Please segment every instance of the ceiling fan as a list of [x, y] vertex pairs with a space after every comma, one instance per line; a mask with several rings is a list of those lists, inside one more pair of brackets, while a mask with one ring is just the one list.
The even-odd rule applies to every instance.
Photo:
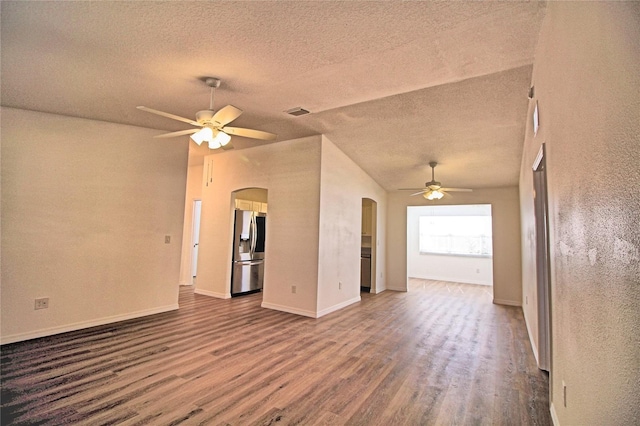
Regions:
[[437, 165], [437, 162], [433, 161], [429, 163], [429, 164], [432, 169], [432, 180], [425, 183], [425, 188], [422, 189], [418, 188], [402, 188], [399, 190], [418, 190], [420, 191], [410, 195], [412, 196], [421, 195], [428, 200], [437, 200], [443, 198], [445, 194], [448, 195], [447, 192], [472, 192], [472, 189], [454, 188], [442, 188], [441, 183], [435, 180], [434, 174], [434, 170]]
[[214, 98], [214, 90], [220, 86], [220, 79], [209, 77], [204, 80], [211, 89], [210, 105], [208, 110], [204, 110], [196, 112], [196, 121], [193, 120], [142, 106], [138, 106], [137, 109], [190, 124], [199, 128], [178, 131], [154, 136], [157, 138], [167, 138], [191, 134], [191, 139], [200, 146], [203, 142], [207, 142], [210, 149], [218, 149], [218, 148], [229, 149], [233, 148], [230, 142], [231, 135], [263, 140], [275, 140], [278, 135], [263, 131], [237, 127], [229, 127], [228, 124], [236, 119], [242, 114], [242, 110], [232, 105], [227, 105], [216, 112], [213, 110]]

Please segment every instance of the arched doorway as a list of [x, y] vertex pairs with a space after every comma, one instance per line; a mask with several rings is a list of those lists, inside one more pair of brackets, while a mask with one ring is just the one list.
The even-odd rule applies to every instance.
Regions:
[[232, 265], [230, 292], [232, 297], [261, 292], [264, 285], [264, 272], [266, 237], [266, 223], [268, 207], [268, 191], [263, 188], [247, 188], [232, 192], [232, 202], [234, 212], [232, 216], [233, 224]]
[[362, 198], [361, 244], [361, 271], [360, 278], [361, 292], [373, 293], [377, 293], [376, 287], [377, 269], [377, 204], [374, 200], [367, 198]]

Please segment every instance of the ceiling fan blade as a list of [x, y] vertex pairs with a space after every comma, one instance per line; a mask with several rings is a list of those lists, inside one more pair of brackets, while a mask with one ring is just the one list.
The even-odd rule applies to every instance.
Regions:
[[423, 191], [427, 189], [428, 188], [400, 188], [397, 190], [404, 191], [414, 191], [423, 190]]
[[201, 130], [199, 129], [187, 129], [189, 130], [185, 130], [168, 133], [157, 135], [153, 137], [156, 138], [168, 138], [180, 136], [189, 134], [193, 134]]
[[216, 112], [212, 117], [211, 121], [215, 123], [220, 127], [225, 125], [231, 122], [236, 119], [241, 115], [243, 111], [231, 105], [227, 105]]
[[200, 126], [200, 124], [193, 120], [182, 117], [172, 114], [153, 109], [142, 106], [137, 106], [137, 109], [148, 112], [168, 118], [180, 121], [196, 126]]
[[243, 128], [233, 127], [225, 127], [221, 129], [221, 130], [228, 134], [238, 136], [256, 139], [267, 140], [274, 140], [278, 137], [275, 134], [267, 132], [256, 130]]
[[458, 188], [441, 188], [441, 191], [458, 192], [470, 192], [474, 191], [472, 189]]
[[410, 196], [422, 195], [432, 191], [425, 189], [424, 189], [420, 191], [413, 194], [410, 194]]

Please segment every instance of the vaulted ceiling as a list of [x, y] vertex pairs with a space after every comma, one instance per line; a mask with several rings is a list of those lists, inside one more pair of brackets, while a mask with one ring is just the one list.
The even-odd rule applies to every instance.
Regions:
[[[209, 90], [201, 78], [214, 75], [223, 81], [216, 93], [215, 109], [231, 103], [245, 111], [232, 125], [278, 133], [278, 141], [323, 133], [387, 190], [422, 186], [430, 177], [429, 160], [439, 161], [435, 176], [446, 185], [474, 188], [517, 185], [525, 127], [534, 51], [545, 10], [543, 2], [238, 1], [234, 2], [55, 2], [2, 1], [1, 10], [1, 102], [5, 106], [153, 128], [161, 132], [187, 129], [189, 125], [136, 110], [138, 104], [190, 118], [209, 105]], [[234, 147], [241, 149], [265, 143], [233, 136]], [[312, 112], [296, 118], [283, 112], [297, 106]], [[193, 149], [192, 161], [207, 152]], [[176, 139], [186, 144], [188, 135]]]

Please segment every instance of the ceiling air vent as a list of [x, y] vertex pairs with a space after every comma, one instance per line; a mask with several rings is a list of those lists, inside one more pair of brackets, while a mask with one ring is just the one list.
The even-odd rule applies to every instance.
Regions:
[[300, 107], [295, 107], [284, 112], [294, 116], [298, 116], [305, 115], [310, 113], [311, 112], [307, 110]]

